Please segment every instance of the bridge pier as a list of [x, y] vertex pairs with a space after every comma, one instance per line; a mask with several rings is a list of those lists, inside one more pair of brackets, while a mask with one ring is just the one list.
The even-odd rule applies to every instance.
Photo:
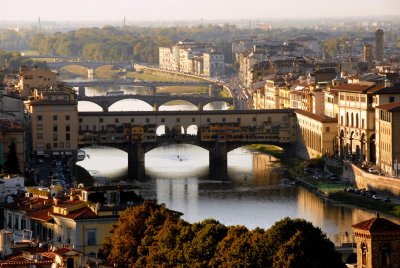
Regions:
[[128, 156], [128, 174], [130, 178], [137, 179], [144, 179], [145, 177], [145, 153], [143, 144], [140, 142], [136, 142], [129, 145]]
[[209, 150], [209, 177], [212, 179], [226, 179], [227, 177], [227, 149], [226, 142], [215, 142], [214, 146]]
[[78, 96], [81, 97], [85, 97], [86, 96], [85, 91], [85, 87], [83, 86], [79, 86], [78, 92]]
[[95, 69], [93, 68], [88, 68], [88, 79], [93, 79], [95, 76]]

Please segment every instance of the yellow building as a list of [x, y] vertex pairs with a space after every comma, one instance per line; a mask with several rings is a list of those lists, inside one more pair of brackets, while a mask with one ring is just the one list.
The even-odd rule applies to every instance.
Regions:
[[54, 88], [57, 86], [56, 73], [49, 70], [41, 69], [37, 67], [30, 69], [24, 66], [20, 68], [19, 77], [19, 81], [17, 85], [17, 88], [22, 96], [26, 98], [33, 95], [32, 93], [34, 89], [45, 89]]
[[298, 125], [297, 129], [298, 133], [297, 138], [297, 153], [302, 157], [307, 159], [314, 158], [325, 155], [331, 155], [335, 153], [335, 140], [337, 133], [337, 119], [324, 116], [318, 115], [302, 110], [296, 110], [297, 121]]
[[32, 148], [33, 154], [37, 156], [44, 155], [53, 156], [66, 155], [70, 155], [77, 151], [78, 143], [78, 116], [76, 95], [72, 94], [68, 91], [49, 91], [43, 93], [42, 99], [30, 101], [29, 104], [29, 111], [31, 118]]
[[391, 175], [397, 176], [399, 175], [400, 151], [400, 140], [398, 136], [397, 136], [400, 131], [400, 102], [391, 103], [382, 105], [375, 107], [376, 111], [375, 113], [376, 133], [376, 141], [377, 153], [376, 151], [377, 160], [376, 165], [383, 171]]

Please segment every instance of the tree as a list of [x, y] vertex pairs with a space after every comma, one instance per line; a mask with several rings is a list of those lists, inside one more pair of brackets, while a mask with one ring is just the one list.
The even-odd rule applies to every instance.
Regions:
[[5, 168], [7, 169], [8, 173], [15, 174], [19, 174], [20, 172], [19, 166], [19, 162], [16, 151], [16, 146], [15, 142], [12, 142], [9, 147], [9, 149], [6, 162], [5, 163]]
[[[267, 242], [268, 258], [267, 267], [345, 267], [341, 260], [341, 255], [334, 250], [334, 245], [319, 228], [313, 226], [311, 223], [301, 219], [294, 219], [287, 218], [275, 223], [267, 232]], [[302, 266], [297, 266], [297, 264], [302, 264]]]

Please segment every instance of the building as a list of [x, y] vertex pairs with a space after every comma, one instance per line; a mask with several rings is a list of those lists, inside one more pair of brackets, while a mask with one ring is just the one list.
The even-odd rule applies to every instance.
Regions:
[[214, 52], [208, 52], [203, 54], [203, 74], [206, 76], [210, 77], [214, 77], [223, 76], [225, 73], [225, 62], [224, 55], [220, 53]]
[[280, 98], [279, 100], [280, 95], [279, 93], [281, 89], [285, 90], [287, 88], [286, 85], [285, 79], [281, 77], [275, 77], [277, 78], [266, 80], [266, 81], [264, 93], [265, 101], [265, 106], [260, 109], [281, 109], [280, 104]]
[[324, 103], [325, 107], [324, 111], [324, 115], [333, 118], [338, 118], [339, 109], [338, 106], [338, 91], [334, 89], [328, 88], [324, 91], [325, 100]]
[[25, 183], [25, 178], [20, 176], [12, 176], [8, 175], [8, 176], [1, 178], [0, 179], [0, 202], [3, 203], [7, 202], [7, 200], [9, 196], [18, 194], [19, 191], [24, 191], [25, 189], [24, 185]]
[[297, 141], [296, 150], [298, 155], [303, 158], [308, 159], [319, 157], [325, 155], [333, 155], [335, 148], [335, 138], [337, 134], [337, 119], [314, 114], [303, 110], [296, 110], [297, 124]]
[[26, 152], [25, 127], [20, 121], [17, 121], [5, 119], [0, 119], [0, 165], [4, 166], [5, 162], [6, 162], [10, 147], [13, 144], [15, 144], [16, 154], [18, 161], [20, 172], [23, 172], [25, 169]]
[[37, 67], [30, 69], [24, 66], [20, 68], [19, 77], [19, 81], [17, 85], [17, 89], [22, 97], [27, 98], [33, 95], [33, 90], [37, 89], [39, 90], [53, 88], [57, 87], [56, 73], [49, 70], [41, 69]]
[[380, 218], [378, 213], [377, 217], [353, 225], [354, 234], [355, 238], [357, 255], [357, 267], [373, 268], [382, 267], [397, 267], [400, 262], [400, 226], [384, 218]]
[[379, 29], [378, 28], [375, 32], [375, 59], [379, 62], [381, 63], [383, 61], [384, 51], [384, 34], [383, 30]]
[[32, 149], [34, 156], [50, 156], [71, 155], [76, 152], [78, 145], [78, 120], [77, 101], [75, 93], [68, 90], [52, 90], [41, 93], [40, 99], [29, 101], [29, 112], [31, 120]]
[[376, 163], [378, 168], [384, 172], [394, 176], [398, 177], [399, 173], [400, 163], [400, 140], [397, 135], [400, 133], [400, 101], [377, 106], [376, 107], [375, 118], [376, 128], [375, 126], [376, 135], [377, 159]]
[[364, 45], [364, 49], [363, 58], [366, 63], [367, 61], [368, 66], [368, 70], [370, 70], [372, 69], [373, 55], [373, 49], [372, 45], [368, 44], [366, 44]]
[[69, 199], [62, 197], [52, 198], [50, 191], [42, 190], [41, 189], [29, 190], [25, 197], [16, 198], [13, 202], [4, 205], [5, 229], [13, 232], [13, 238], [14, 242], [23, 237], [27, 229], [30, 236], [40, 242], [49, 242], [57, 248], [64, 247], [65, 245], [72, 246], [81, 252], [86, 255], [90, 254], [95, 255], [98, 251], [104, 238], [109, 235], [109, 230], [112, 225], [117, 223], [120, 213], [128, 207], [144, 202], [139, 195], [139, 190], [136, 186], [122, 185], [114, 185], [112, 186], [96, 186], [84, 188], [72, 189]]

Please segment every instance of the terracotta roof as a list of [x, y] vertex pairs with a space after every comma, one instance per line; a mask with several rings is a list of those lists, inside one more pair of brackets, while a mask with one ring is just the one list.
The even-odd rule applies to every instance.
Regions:
[[66, 247], [62, 247], [64, 248], [59, 248], [53, 251], [54, 254], [62, 255], [68, 252], [72, 252], [70, 251], [76, 252], [82, 254], [83, 254], [82, 252]]
[[22, 198], [17, 198], [11, 203], [5, 204], [4, 207], [9, 209], [22, 211], [29, 212], [35, 211], [39, 209], [49, 208], [53, 205], [53, 201], [49, 199], [46, 199], [34, 197], [20, 197]]
[[374, 87], [370, 85], [356, 84], [342, 84], [344, 85], [333, 86], [332, 88], [337, 90], [340, 91], [350, 92], [365, 93], [370, 89]]
[[47, 208], [35, 211], [28, 213], [28, 216], [33, 219], [41, 221], [47, 222], [53, 219], [50, 215], [50, 214], [52, 211], [52, 207], [49, 207]]
[[315, 120], [320, 122], [323, 123], [337, 123], [338, 121], [338, 119], [337, 118], [333, 118], [325, 116], [318, 115], [304, 110], [297, 109], [295, 112], [296, 114], [300, 114]]
[[373, 232], [400, 232], [400, 225], [399, 225], [388, 220], [384, 218], [380, 218], [379, 216], [376, 218], [372, 218], [368, 220], [358, 223], [352, 226], [355, 230], [356, 229]]
[[374, 91], [373, 93], [376, 94], [400, 94], [400, 87], [384, 87]]
[[99, 218], [99, 216], [95, 213], [88, 207], [83, 207], [85, 208], [81, 208], [68, 213], [68, 215], [64, 215], [55, 213], [52, 213], [51, 215], [68, 218], [76, 220], [87, 219], [92, 219]]
[[392, 102], [394, 103], [390, 103], [382, 105], [375, 107], [375, 108], [388, 111], [392, 112], [396, 112], [400, 111], [400, 102]]

